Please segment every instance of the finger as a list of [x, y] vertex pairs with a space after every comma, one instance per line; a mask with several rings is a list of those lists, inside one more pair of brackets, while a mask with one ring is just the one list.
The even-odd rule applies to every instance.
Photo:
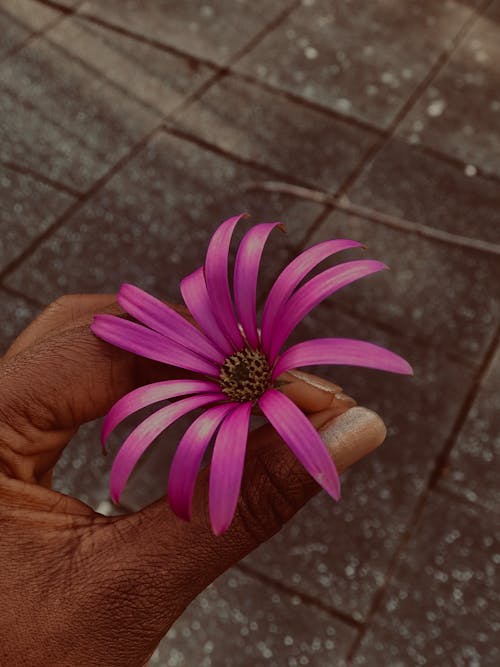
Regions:
[[[64, 447], [81, 424], [104, 415], [120, 397], [138, 386], [162, 379], [185, 377], [190, 375], [185, 371], [139, 357], [101, 341], [89, 330], [93, 315], [98, 312], [120, 310], [115, 301], [109, 301], [110, 295], [72, 295], [57, 301], [59, 305], [50, 306], [19, 338], [13, 348], [16, 352], [4, 360], [0, 368], [0, 441], [7, 444], [5, 448], [0, 448], [0, 462], [15, 476], [27, 481], [50, 481], [50, 471]], [[338, 414], [355, 402], [338, 393], [337, 387], [307, 374], [296, 372], [288, 373], [282, 389], [306, 412], [318, 411], [335, 405]], [[184, 314], [183, 307], [172, 306]]]
[[[139, 610], [134, 622], [151, 623], [151, 618], [156, 619], [158, 638], [165, 632], [172, 617], [179, 613], [195, 596], [224, 571], [278, 531], [319, 489], [274, 431], [267, 426], [252, 434], [237, 512], [228, 531], [217, 538], [210, 531], [207, 511], [207, 488], [209, 471], [205, 470], [200, 475], [198, 492], [194, 502], [194, 515], [191, 522], [185, 523], [174, 516], [163, 499], [136, 514], [118, 520], [106, 529], [117, 530], [119, 537], [117, 557], [133, 578], [138, 576], [141, 587], [154, 586], [154, 610], [148, 609], [143, 619]], [[328, 411], [314, 415], [310, 420], [316, 425], [338, 468], [342, 471], [378, 447], [385, 438], [386, 430], [380, 417], [366, 408], [355, 407], [332, 420]]]

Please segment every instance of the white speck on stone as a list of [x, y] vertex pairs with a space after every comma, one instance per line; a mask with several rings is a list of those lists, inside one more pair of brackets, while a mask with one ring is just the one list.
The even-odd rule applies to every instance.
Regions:
[[335, 106], [339, 111], [344, 112], [346, 113], [350, 111], [352, 107], [352, 105], [351, 101], [345, 98], [340, 98], [335, 102]]
[[477, 167], [471, 164], [467, 164], [464, 169], [464, 171], [465, 175], [469, 177], [473, 177], [477, 175]]
[[430, 117], [437, 117], [441, 115], [446, 107], [446, 102], [442, 99], [438, 99], [433, 101], [429, 104], [427, 108], [427, 112]]
[[378, 87], [372, 84], [370, 84], [366, 87], [366, 91], [367, 95], [372, 96], [376, 95], [378, 92]]
[[211, 18], [213, 17], [215, 12], [214, 11], [213, 7], [212, 7], [208, 5], [203, 5], [200, 9], [200, 13], [203, 18]]
[[113, 505], [109, 500], [105, 500], [100, 502], [98, 506], [96, 511], [101, 514], [107, 516], [109, 516], [113, 511]]
[[315, 60], [318, 56], [318, 50], [313, 47], [309, 46], [305, 48], [304, 53], [306, 58], [310, 60]]

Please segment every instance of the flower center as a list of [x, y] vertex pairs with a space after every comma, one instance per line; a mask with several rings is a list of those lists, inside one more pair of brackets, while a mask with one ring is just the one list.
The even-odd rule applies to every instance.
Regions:
[[257, 400], [269, 387], [271, 383], [271, 370], [264, 354], [257, 350], [245, 348], [227, 358], [221, 368], [219, 379], [219, 383], [223, 392], [232, 400], [242, 402]]

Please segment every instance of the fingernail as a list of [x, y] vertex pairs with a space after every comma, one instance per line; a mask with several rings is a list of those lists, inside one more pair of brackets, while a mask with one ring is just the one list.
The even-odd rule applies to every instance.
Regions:
[[291, 370], [284, 374], [283, 377], [290, 376], [323, 391], [326, 391], [334, 394], [338, 394], [342, 392], [342, 387], [339, 386], [323, 378], [304, 372], [297, 370]]
[[319, 429], [319, 433], [327, 446], [340, 473], [344, 470], [377, 448], [384, 440], [386, 436], [386, 427], [379, 415], [369, 409], [361, 407], [353, 407], [331, 420]]

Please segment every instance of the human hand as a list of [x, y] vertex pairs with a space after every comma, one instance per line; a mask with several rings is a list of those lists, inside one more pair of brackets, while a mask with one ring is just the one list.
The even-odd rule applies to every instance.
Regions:
[[[201, 471], [193, 504], [193, 519], [188, 524], [176, 518], [164, 498], [135, 514], [106, 518], [78, 500], [50, 490], [53, 466], [80, 424], [103, 416], [118, 398], [138, 385], [174, 376], [174, 369], [127, 353], [96, 338], [89, 329], [95, 312], [121, 313], [112, 295], [65, 296], [54, 303], [18, 337], [0, 363], [0, 588], [3, 602], [0, 609], [1, 665], [139, 667], [146, 662], [165, 633], [190, 602], [219, 575], [275, 533], [320, 489], [268, 424], [251, 433], [240, 501], [232, 525], [223, 535], [215, 538], [210, 529], [207, 507], [208, 470]], [[339, 394], [339, 388], [316, 377], [297, 372], [282, 389], [307, 413], [325, 441], [340, 473], [379, 445], [385, 437], [385, 428], [379, 416]]]

